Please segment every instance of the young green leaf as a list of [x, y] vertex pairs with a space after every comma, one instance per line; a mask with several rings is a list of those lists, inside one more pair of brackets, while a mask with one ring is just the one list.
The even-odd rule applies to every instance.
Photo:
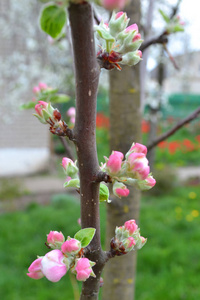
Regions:
[[167, 24], [168, 23], [170, 22], [170, 18], [160, 9], [159, 8], [159, 12]]
[[54, 38], [58, 37], [62, 30], [66, 22], [66, 10], [61, 7], [54, 5], [47, 5], [49, 6], [45, 6], [41, 13], [40, 19], [40, 23], [41, 29], [53, 38]]
[[80, 241], [81, 243], [81, 247], [83, 248], [87, 247], [93, 238], [96, 230], [95, 228], [85, 228], [80, 230], [75, 234], [74, 238]]
[[32, 101], [29, 102], [21, 105], [20, 108], [21, 110], [25, 109], [29, 109], [34, 108], [37, 103], [38, 102]]
[[100, 202], [104, 201], [108, 201], [109, 199], [109, 190], [107, 186], [105, 184], [101, 183], [100, 185], [100, 189], [99, 194], [100, 192], [99, 196], [99, 200]]

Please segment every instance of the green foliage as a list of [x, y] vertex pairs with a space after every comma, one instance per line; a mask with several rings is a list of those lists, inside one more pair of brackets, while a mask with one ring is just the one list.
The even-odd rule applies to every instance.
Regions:
[[86, 228], [79, 230], [74, 236], [74, 238], [80, 241], [81, 243], [82, 248], [84, 248], [88, 246], [93, 238], [95, 233], [96, 229], [92, 228]]
[[163, 300], [186, 299], [195, 300], [200, 298], [200, 290], [199, 286], [200, 274], [199, 250], [200, 244], [200, 233], [199, 229], [200, 223], [199, 213], [200, 209], [200, 191], [199, 186], [193, 187], [187, 187], [181, 186], [169, 193], [163, 194], [159, 196], [145, 196], [142, 201], [140, 222], [141, 232], [144, 236], [148, 238], [147, 244], [138, 254], [136, 285], [136, 299], [143, 300], [147, 300], [151, 299], [158, 300]]
[[54, 5], [47, 5], [49, 6], [45, 6], [41, 13], [40, 19], [40, 23], [41, 29], [53, 38], [57, 38], [61, 33], [64, 26], [67, 18], [65, 9], [61, 7]]
[[[145, 192], [141, 204], [140, 226], [142, 235], [148, 238], [147, 245], [138, 252], [138, 262], [136, 282], [136, 299], [141, 300], [163, 300], [186, 299], [195, 300], [200, 298], [200, 290], [199, 286], [200, 274], [199, 250], [200, 246], [200, 219], [199, 215], [200, 209], [200, 191], [199, 186], [181, 186], [157, 197]], [[50, 230], [62, 231], [65, 236], [73, 236], [80, 228], [76, 220], [80, 217], [79, 202], [76, 197], [63, 194], [53, 196], [51, 205], [46, 206], [32, 205], [25, 211], [3, 214], [0, 219], [1, 236], [0, 243], [0, 263], [1, 267], [0, 278], [0, 291], [1, 299], [8, 300], [51, 300], [58, 299], [62, 300], [69, 299], [74, 299], [73, 292], [68, 273], [57, 283], [50, 282], [45, 278], [34, 280], [26, 276], [27, 269], [33, 260], [39, 255], [44, 255], [48, 250], [44, 244], [46, 237]], [[105, 244], [105, 203], [100, 203], [101, 223], [102, 243]], [[121, 258], [116, 257], [116, 263]]]

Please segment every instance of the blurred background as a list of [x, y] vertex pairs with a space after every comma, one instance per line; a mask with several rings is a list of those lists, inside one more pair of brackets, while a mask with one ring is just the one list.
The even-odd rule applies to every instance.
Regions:
[[[78, 287], [73, 278], [64, 278], [59, 282], [54, 284], [44, 279], [37, 281], [32, 280], [26, 276], [27, 269], [37, 255], [44, 255], [46, 251], [45, 242], [47, 233], [51, 230], [61, 231], [66, 235], [72, 236], [81, 228], [76, 220], [80, 217], [78, 195], [73, 190], [65, 191], [63, 187], [65, 176], [60, 164], [66, 151], [62, 141], [56, 136], [50, 135], [48, 127], [42, 124], [33, 116], [34, 110], [22, 110], [19, 106], [34, 99], [33, 87], [43, 82], [65, 94], [69, 95], [70, 99], [67, 103], [57, 105], [64, 119], [69, 122], [66, 112], [70, 107], [75, 106], [74, 77], [73, 63], [69, 27], [67, 23], [67, 35], [56, 42], [40, 31], [38, 19], [41, 3], [33, 0], [9, 1], [0, 0], [1, 41], [0, 48], [0, 112], [1, 116], [0, 135], [0, 298], [5, 300], [32, 299], [46, 300], [56, 299], [75, 299]], [[168, 139], [162, 142], [151, 152], [149, 159], [157, 184], [152, 190], [143, 194], [141, 204], [140, 221], [142, 225], [142, 234], [148, 238], [148, 247], [144, 247], [138, 254], [138, 262], [136, 284], [136, 299], [143, 300], [200, 299], [200, 258], [199, 254], [200, 240], [200, 200], [200, 119], [196, 118], [193, 122], [183, 127]], [[141, 76], [142, 88], [141, 93], [143, 117], [142, 126], [143, 144], [150, 144], [152, 139], [168, 130], [200, 106], [200, 26], [197, 0], [180, 0], [179, 15], [184, 22], [185, 31], [170, 36], [167, 48], [171, 55], [167, 54], [159, 44], [150, 47], [141, 64]], [[109, 156], [109, 91], [107, 71], [102, 71], [99, 89], [97, 109], [97, 143], [99, 162], [104, 161], [103, 156]], [[158, 11], [159, 7], [168, 14], [177, 1], [167, 1], [155, 0], [152, 14], [150, 36], [158, 36], [164, 30], [164, 23]], [[101, 204], [102, 243], [105, 244], [105, 203]], [[142, 0], [142, 24], [145, 24], [149, 8], [149, 1]], [[98, 6], [96, 11], [106, 19], [109, 15]], [[74, 156], [74, 145], [68, 144]]]

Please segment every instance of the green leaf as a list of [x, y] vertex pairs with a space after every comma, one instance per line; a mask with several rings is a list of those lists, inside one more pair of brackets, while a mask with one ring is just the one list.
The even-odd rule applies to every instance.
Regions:
[[168, 23], [170, 22], [170, 19], [160, 8], [159, 11], [161, 15], [167, 24]]
[[80, 180], [78, 179], [73, 179], [69, 180], [69, 181], [64, 183], [64, 187], [66, 188], [69, 187], [80, 188]]
[[64, 103], [69, 101], [70, 99], [70, 97], [64, 94], [57, 94], [59, 95], [52, 96], [50, 100], [52, 103]]
[[54, 38], [58, 37], [62, 30], [66, 22], [66, 10], [61, 7], [54, 5], [48, 5], [43, 9], [41, 13], [40, 20], [41, 29], [53, 38]]
[[96, 231], [96, 229], [94, 228], [85, 228], [80, 230], [75, 234], [74, 238], [80, 241], [81, 243], [82, 248], [83, 248], [87, 247], [93, 238]]
[[29, 102], [21, 105], [20, 104], [20, 108], [21, 110], [25, 109], [29, 109], [34, 108], [37, 103], [38, 102], [32, 101]]
[[104, 201], [108, 201], [109, 197], [109, 190], [107, 186], [105, 184], [101, 183], [100, 186], [99, 194], [100, 192], [99, 198], [100, 202]]
[[184, 29], [182, 25], [176, 24], [178, 25], [174, 25], [173, 30], [173, 32], [177, 32], [184, 31]]

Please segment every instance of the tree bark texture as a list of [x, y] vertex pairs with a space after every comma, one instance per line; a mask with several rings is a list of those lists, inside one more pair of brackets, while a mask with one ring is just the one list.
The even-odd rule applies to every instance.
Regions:
[[[127, 67], [123, 67], [122, 71], [114, 70], [110, 72], [110, 144], [111, 150], [115, 150], [123, 152], [125, 154], [129, 149], [133, 142], [141, 142], [141, 120], [140, 97], [139, 64], [133, 68]], [[122, 257], [116, 257], [110, 260], [106, 265], [104, 275], [103, 300], [119, 300], [123, 299], [130, 300], [134, 300], [135, 271], [136, 269], [136, 252], [132, 252]], [[114, 234], [115, 227], [123, 225], [126, 220], [133, 219], [139, 220], [139, 210], [140, 192], [132, 188], [128, 197], [121, 199], [114, 199], [114, 201], [107, 205], [107, 233], [106, 242], [108, 247], [110, 240]], [[135, 23], [140, 24], [140, 0], [132, 1], [127, 10], [127, 14], [131, 19], [130, 24]]]
[[81, 296], [80, 300], [94, 300], [98, 299], [99, 287], [99, 282], [102, 269], [105, 262], [105, 253], [101, 250], [100, 235], [99, 202], [99, 183], [94, 182], [94, 178], [99, 171], [99, 167], [96, 148], [96, 105], [97, 93], [100, 69], [97, 63], [94, 44], [93, 21], [93, 15], [90, 3], [84, 2], [80, 4], [70, 4], [69, 13], [71, 27], [74, 57], [76, 84], [76, 121], [74, 129], [74, 141], [76, 145], [77, 154], [79, 167], [80, 183], [81, 213], [81, 220], [82, 228], [93, 227], [97, 229], [94, 237], [90, 244], [90, 247], [86, 256], [91, 260], [96, 262], [95, 268], [93, 268], [96, 278], [91, 277], [83, 283]]

